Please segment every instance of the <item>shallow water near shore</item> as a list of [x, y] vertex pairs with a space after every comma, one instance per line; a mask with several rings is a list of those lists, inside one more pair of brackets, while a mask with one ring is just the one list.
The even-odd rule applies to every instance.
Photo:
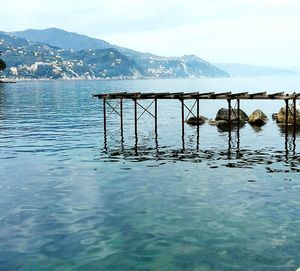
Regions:
[[[245, 125], [238, 136], [236, 129], [229, 133], [208, 124], [201, 125], [198, 141], [195, 127], [185, 125], [185, 137], [183, 142], [181, 135], [181, 109], [179, 101], [158, 101], [158, 138], [154, 132], [154, 120], [146, 113], [138, 121], [138, 142], [134, 136], [133, 101], [124, 101], [124, 134], [122, 139], [120, 132], [120, 120], [116, 114], [111, 114], [108, 120], [106, 141], [103, 132], [102, 104], [100, 100], [91, 98], [93, 93], [131, 91], [186, 91], [234, 91], [300, 92], [300, 79], [293, 77], [274, 78], [238, 78], [182, 80], [76, 81], [42, 81], [0, 85], [0, 270], [233, 270], [296, 270], [300, 265], [300, 163], [299, 156], [300, 132], [294, 140], [291, 133], [285, 138], [284, 129], [271, 120], [271, 115], [285, 104], [281, 101], [241, 101], [241, 108], [248, 114], [260, 107], [267, 115], [270, 121], [260, 129]], [[227, 106], [226, 101], [200, 101], [200, 114], [213, 119], [218, 109]], [[143, 100], [142, 105], [146, 107], [150, 103]]]

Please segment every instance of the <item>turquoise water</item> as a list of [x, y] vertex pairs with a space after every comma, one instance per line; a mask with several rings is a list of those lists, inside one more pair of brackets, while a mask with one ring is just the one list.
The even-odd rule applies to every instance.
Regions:
[[[286, 142], [284, 132], [270, 118], [284, 103], [279, 101], [243, 101], [241, 105], [247, 114], [260, 107], [267, 114], [270, 120], [262, 129], [255, 129], [248, 125], [241, 129], [239, 146], [236, 131], [232, 131], [232, 137], [229, 143], [228, 132], [206, 124], [200, 127], [199, 151], [197, 145], [196, 129], [187, 125], [183, 149], [181, 134], [180, 103], [176, 101], [159, 101], [158, 138], [155, 139], [153, 119], [146, 113], [139, 121], [137, 146], [135, 141], [133, 121], [133, 104], [130, 100], [124, 103], [124, 139], [120, 136], [118, 116], [112, 114], [108, 121], [106, 147], [104, 142], [101, 100], [92, 99], [92, 94], [113, 91], [254, 91], [282, 91], [293, 92], [300, 89], [300, 78], [287, 78], [172, 80], [109, 81], [47, 81], [0, 85], [0, 270], [195, 270], [296, 270], [300, 265], [300, 186], [299, 135], [294, 143], [290, 133]], [[225, 101], [200, 101], [201, 114], [213, 119], [219, 108], [228, 106]]]

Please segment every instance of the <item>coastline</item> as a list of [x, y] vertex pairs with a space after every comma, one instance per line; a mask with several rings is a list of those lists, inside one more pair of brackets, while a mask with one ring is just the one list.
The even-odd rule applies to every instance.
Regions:
[[17, 81], [15, 80], [0, 80], [0, 83], [17, 83]]
[[230, 77], [206, 77], [202, 76], [204, 77], [179, 77], [171, 78], [173, 77], [168, 78], [152, 77], [124, 77], [98, 78], [84, 78], [80, 77], [68, 78], [60, 78], [56, 79], [52, 78], [18, 78], [10, 79], [0, 80], [0, 83], [14, 83], [28, 81], [83, 81], [81, 80], [88, 81], [113, 81], [134, 80], [174, 80], [179, 79], [177, 80], [185, 79], [189, 80], [202, 79], [209, 79], [207, 78], [213, 79], [228, 78], [232, 78]]
[[[234, 79], [249, 78], [255, 80], [259, 79], [260, 78], [273, 78], [273, 76], [254, 76], [256, 77], [248, 76], [242, 76], [216, 77], [212, 77], [205, 76], [201, 77], [121, 77], [99, 78], [89, 78], [83, 77], [61, 78], [8, 78], [4, 78], [0, 79], [0, 83], [13, 83], [24, 82], [29, 81], [27, 82], [50, 81], [122, 81], [133, 80], [131, 81], [140, 80], [183, 80], [181, 79], [190, 80], [213, 79]], [[277, 78], [288, 77], [299, 77], [299, 75], [290, 75], [286, 76], [276, 76]]]

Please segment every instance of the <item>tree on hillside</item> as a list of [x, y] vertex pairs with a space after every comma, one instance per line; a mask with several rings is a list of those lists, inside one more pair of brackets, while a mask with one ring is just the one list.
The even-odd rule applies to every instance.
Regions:
[[[0, 57], [0, 71], [4, 70], [6, 68], [6, 64]], [[1, 53], [0, 51], [0, 55], [1, 57]]]

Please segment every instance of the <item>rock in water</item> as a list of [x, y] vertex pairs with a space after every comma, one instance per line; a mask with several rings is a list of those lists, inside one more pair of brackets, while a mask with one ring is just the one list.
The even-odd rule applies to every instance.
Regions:
[[228, 131], [229, 127], [228, 122], [224, 120], [221, 120], [217, 121], [217, 127], [222, 131]]
[[273, 113], [272, 115], [272, 119], [275, 120], [277, 119], [277, 115], [279, 115], [277, 113]]
[[249, 117], [248, 121], [251, 125], [260, 126], [265, 125], [267, 123], [268, 119], [266, 115], [261, 111], [263, 110], [258, 109], [254, 111]]
[[[222, 108], [217, 112], [217, 114], [215, 120], [218, 121], [228, 121], [228, 116], [229, 114], [228, 109]], [[232, 109], [231, 112], [231, 120], [233, 124], [236, 123], [237, 123], [238, 115], [238, 110], [236, 109]], [[245, 123], [248, 119], [248, 117], [246, 113], [242, 110], [240, 110], [240, 121], [241, 123]]]
[[[248, 116], [244, 111], [240, 109], [240, 118], [242, 122], [247, 122], [248, 120]], [[236, 110], [235, 108], [236, 115], [237, 117], [238, 112], [237, 108]]]
[[208, 118], [202, 117], [204, 116], [199, 116], [199, 118], [195, 117], [190, 117], [186, 122], [187, 124], [192, 125], [198, 125], [199, 122], [199, 126], [200, 125], [204, 124], [207, 119]]
[[[279, 123], [285, 123], [285, 107], [282, 107], [278, 113], [277, 115], [276, 122]], [[288, 122], [289, 124], [293, 124], [294, 120], [293, 114], [294, 108], [295, 107], [291, 106], [289, 107], [288, 116]], [[296, 111], [296, 121], [297, 125], [300, 125], [300, 112], [298, 108]]]
[[227, 121], [228, 119], [228, 109], [222, 108], [220, 109], [218, 110], [220, 111], [218, 111], [215, 119], [216, 121], [223, 120]]

